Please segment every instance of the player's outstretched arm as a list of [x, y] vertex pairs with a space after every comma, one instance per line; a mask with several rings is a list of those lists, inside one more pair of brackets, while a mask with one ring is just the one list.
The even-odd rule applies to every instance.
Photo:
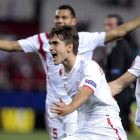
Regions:
[[134, 75], [128, 72], [127, 72], [124, 74], [119, 78], [113, 81], [108, 83], [109, 86], [112, 94], [114, 96], [120, 93], [123, 89], [129, 85], [138, 78]]
[[80, 90], [76, 96], [73, 100], [69, 105], [66, 105], [60, 97], [60, 104], [55, 102], [52, 102], [58, 107], [50, 107], [52, 113], [57, 113], [57, 115], [53, 117], [52, 118], [52, 119], [55, 118], [62, 116], [64, 116], [71, 113], [77, 109], [79, 107], [85, 102], [86, 102], [92, 93], [93, 95], [93, 91], [89, 88], [85, 86], [82, 86], [80, 89]]
[[134, 30], [140, 26], [140, 17], [137, 18], [131, 21], [121, 25], [118, 27], [112, 30], [106, 32], [106, 36], [104, 44], [105, 44], [113, 40], [121, 38], [130, 32]]
[[23, 50], [20, 46], [18, 42], [19, 41], [12, 41], [4, 40], [0, 40], [0, 50], [9, 51], [7, 52], [18, 51], [23, 51]]

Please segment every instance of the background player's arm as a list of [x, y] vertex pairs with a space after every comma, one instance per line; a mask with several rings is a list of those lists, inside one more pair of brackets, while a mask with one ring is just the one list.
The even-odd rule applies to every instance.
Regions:
[[12, 41], [4, 40], [0, 40], [0, 50], [9, 51], [7, 52], [18, 51], [23, 51], [23, 50], [19, 44], [18, 41]]
[[69, 105], [66, 105], [60, 97], [60, 104], [59, 104], [55, 102], [52, 102], [58, 107], [52, 107], [50, 108], [52, 113], [57, 113], [57, 115], [53, 117], [52, 118], [52, 119], [55, 118], [66, 115], [71, 113], [77, 109], [79, 107], [85, 102], [86, 102], [91, 95], [92, 93], [93, 95], [93, 91], [89, 88], [85, 86], [82, 86], [80, 89], [80, 90], [76, 96], [73, 100]]
[[104, 44], [105, 44], [111, 41], [116, 39], [121, 38], [127, 34], [140, 26], [140, 17], [137, 18], [131, 21], [121, 25], [118, 27], [112, 30], [106, 32], [106, 35]]
[[109, 86], [112, 94], [114, 96], [121, 92], [124, 88], [131, 84], [131, 83], [137, 79], [137, 77], [129, 72], [127, 72], [124, 74], [119, 78], [113, 81], [108, 83]]

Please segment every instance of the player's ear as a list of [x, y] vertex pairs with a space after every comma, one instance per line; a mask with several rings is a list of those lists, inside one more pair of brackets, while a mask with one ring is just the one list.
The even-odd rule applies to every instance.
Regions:
[[73, 18], [72, 23], [73, 26], [75, 26], [77, 22], [76, 18]]
[[72, 52], [73, 50], [73, 44], [71, 42], [68, 46], [68, 50], [67, 48], [68, 53]]

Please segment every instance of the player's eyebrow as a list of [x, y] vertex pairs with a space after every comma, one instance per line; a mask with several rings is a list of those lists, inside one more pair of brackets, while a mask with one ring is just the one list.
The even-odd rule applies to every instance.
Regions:
[[69, 17], [65, 15], [63, 16], [61, 17], [63, 18], [67, 18]]
[[58, 44], [58, 41], [49, 41], [50, 46], [52, 44]]

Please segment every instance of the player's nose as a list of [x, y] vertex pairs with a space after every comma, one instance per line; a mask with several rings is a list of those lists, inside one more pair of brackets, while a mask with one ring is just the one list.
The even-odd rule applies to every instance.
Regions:
[[50, 53], [53, 49], [52, 45], [50, 45], [49, 49]]
[[63, 22], [63, 19], [61, 18], [59, 18], [58, 17], [57, 22], [61, 22], [59, 23]]
[[63, 23], [63, 19], [61, 18], [60, 18], [55, 22], [59, 25]]

